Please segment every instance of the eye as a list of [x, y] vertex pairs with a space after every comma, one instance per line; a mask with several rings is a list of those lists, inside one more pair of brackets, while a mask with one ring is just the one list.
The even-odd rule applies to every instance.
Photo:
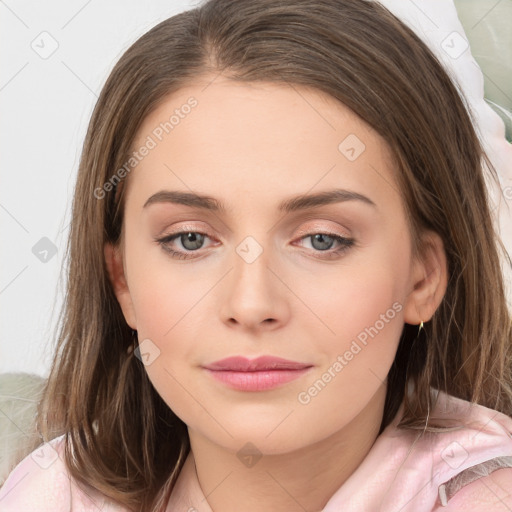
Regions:
[[[203, 247], [205, 240], [211, 238], [205, 233], [194, 231], [182, 231], [160, 238], [155, 238], [155, 241], [162, 246], [162, 248], [174, 258], [181, 259], [187, 259], [196, 258], [197, 256], [191, 253], [197, 252]], [[305, 240], [310, 239], [313, 252], [318, 253], [324, 253], [318, 257], [325, 258], [331, 258], [339, 256], [353, 246], [355, 242], [353, 238], [348, 238], [332, 233], [317, 232], [304, 235], [298, 240]], [[176, 250], [171, 247], [178, 241], [181, 245], [183, 250]], [[337, 244], [338, 248], [332, 250], [332, 247]]]
[[[204, 244], [205, 238], [209, 238], [207, 234], [195, 231], [181, 231], [164, 237], [159, 239], [155, 239], [162, 247], [167, 252], [173, 257], [181, 259], [193, 258], [197, 256], [188, 255], [187, 252], [194, 252], [199, 250], [202, 246]], [[185, 251], [177, 251], [171, 248], [172, 243], [177, 239], [178, 239]]]
[[[316, 252], [324, 253], [326, 254], [319, 256], [329, 258], [339, 256], [355, 244], [355, 239], [343, 237], [334, 233], [327, 233], [319, 232], [317, 233], [310, 233], [300, 238], [300, 240], [310, 240], [311, 245]], [[334, 245], [338, 244], [338, 249], [331, 250]]]

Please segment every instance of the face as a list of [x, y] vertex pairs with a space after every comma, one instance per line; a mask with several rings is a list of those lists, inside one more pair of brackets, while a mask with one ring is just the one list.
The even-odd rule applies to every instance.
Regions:
[[[191, 86], [173, 94], [144, 120], [132, 149], [140, 155], [129, 177], [119, 264], [123, 274], [115, 290], [128, 324], [137, 331], [147, 375], [166, 403], [190, 428], [220, 446], [236, 449], [249, 440], [265, 453], [279, 453], [311, 445], [345, 428], [364, 408], [384, 384], [395, 355], [404, 322], [418, 323], [429, 318], [418, 310], [421, 277], [426, 269], [411, 258], [411, 238], [389, 151], [382, 138], [345, 106], [317, 91], [278, 84], [243, 84], [219, 78], [209, 85]], [[205, 368], [222, 359], [238, 356], [251, 360], [263, 356], [300, 363], [291, 370], [278, 365], [267, 371], [215, 371]], [[208, 201], [198, 199], [184, 194], [208, 196]]]

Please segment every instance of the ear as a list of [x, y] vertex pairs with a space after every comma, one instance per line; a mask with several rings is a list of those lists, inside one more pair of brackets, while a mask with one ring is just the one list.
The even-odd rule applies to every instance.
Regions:
[[405, 302], [404, 313], [404, 321], [412, 325], [416, 325], [430, 320], [443, 299], [447, 288], [448, 276], [447, 260], [443, 242], [440, 236], [432, 231], [428, 231], [422, 236], [423, 242], [421, 254], [413, 264], [410, 286], [411, 291]]
[[127, 323], [132, 329], [137, 330], [135, 312], [133, 304], [126, 279], [122, 256], [120, 248], [109, 243], [105, 243], [104, 248], [104, 254], [110, 281], [113, 287], [114, 292], [120, 305]]

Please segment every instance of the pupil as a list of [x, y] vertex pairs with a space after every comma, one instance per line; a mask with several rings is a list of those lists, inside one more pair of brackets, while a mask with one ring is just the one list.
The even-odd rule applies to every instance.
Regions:
[[[204, 236], [197, 233], [192, 233], [190, 232], [185, 235], [184, 234], [185, 238], [184, 242], [182, 239], [183, 246], [189, 250], [193, 250], [197, 249], [201, 246], [202, 240], [202, 236]], [[186, 245], [190, 242], [191, 246]]]
[[[313, 246], [316, 248], [320, 250], [325, 250], [329, 249], [332, 245], [333, 239], [331, 236], [323, 234], [315, 234], [313, 238]], [[319, 247], [315, 247], [315, 242], [318, 242], [317, 241], [321, 242]], [[330, 239], [330, 241], [325, 242], [324, 238]]]

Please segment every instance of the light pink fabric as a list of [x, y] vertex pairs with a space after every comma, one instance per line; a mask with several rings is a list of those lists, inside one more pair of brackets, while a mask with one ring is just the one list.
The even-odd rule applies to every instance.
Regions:
[[[439, 487], [469, 468], [492, 460], [497, 457], [512, 456], [512, 418], [493, 410], [440, 393], [436, 406], [431, 414], [431, 418], [443, 418], [447, 426], [468, 425], [449, 432], [429, 433], [418, 440], [419, 432], [398, 430], [395, 426], [402, 411], [402, 407], [395, 419], [378, 438], [364, 461], [328, 502], [323, 512], [353, 512], [357, 511], [402, 512], [430, 512], [441, 503], [439, 496]], [[512, 488], [512, 469], [510, 475], [510, 488]]]
[[[430, 512], [440, 504], [439, 489], [446, 490], [445, 483], [452, 482], [452, 491], [470, 482], [478, 475], [512, 465], [512, 419], [502, 413], [440, 393], [431, 417], [445, 420], [446, 425], [455, 427], [453, 431], [429, 433], [419, 438], [420, 432], [398, 429], [396, 425], [402, 413], [402, 407], [394, 420], [377, 439], [366, 457], [358, 468], [325, 505], [323, 512], [423, 512]], [[44, 445], [25, 458], [12, 472], [0, 491], [0, 512], [125, 512], [124, 508], [109, 503], [98, 493], [90, 489], [81, 489], [70, 479], [63, 461], [63, 436]], [[212, 512], [198, 483], [192, 454], [189, 454], [167, 508], [168, 512], [195, 510], [199, 512]], [[467, 469], [481, 464], [480, 470]]]

